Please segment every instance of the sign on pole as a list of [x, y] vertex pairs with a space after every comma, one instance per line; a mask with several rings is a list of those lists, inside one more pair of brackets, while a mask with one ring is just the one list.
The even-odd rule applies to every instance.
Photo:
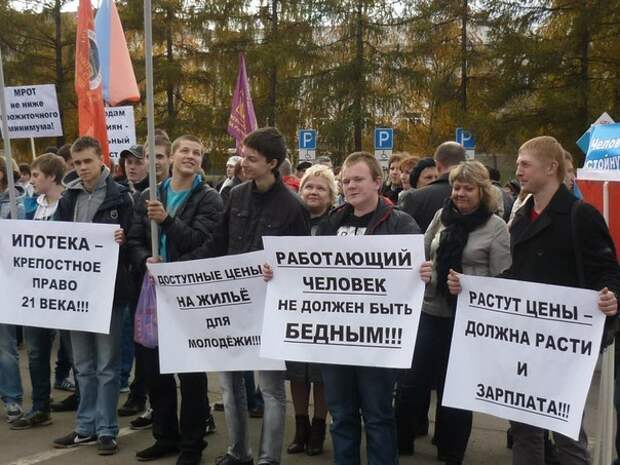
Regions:
[[466, 154], [466, 159], [471, 160], [475, 159], [475, 154], [476, 142], [474, 137], [472, 133], [462, 128], [456, 128], [456, 133], [455, 138], [456, 142], [460, 144], [465, 148]]
[[268, 283], [262, 337], [261, 356], [297, 361], [398, 368], [409, 368], [412, 360], [425, 285], [420, 278], [419, 269], [424, 259], [423, 235], [391, 235], [388, 242], [384, 236], [335, 236], [326, 241], [324, 237], [263, 237], [267, 261], [274, 268], [274, 278]]
[[15, 139], [30, 138], [55, 137], [63, 134], [55, 86], [51, 84], [40, 85], [11, 87], [5, 87], [5, 94], [7, 105], [7, 118], [10, 138]]
[[316, 159], [317, 139], [317, 131], [312, 129], [301, 129], [298, 133], [298, 139], [299, 161], [313, 161]]
[[481, 412], [555, 431], [573, 438], [578, 438], [587, 396], [599, 351], [605, 317], [598, 309], [598, 292], [594, 291], [503, 279], [469, 276], [462, 275], [461, 280], [462, 291], [459, 295], [443, 400], [444, 406]]
[[4, 303], [0, 306], [0, 323], [101, 333], [109, 334], [118, 258], [118, 245], [114, 240], [114, 232], [119, 226], [87, 223], [73, 224], [49, 221], [2, 220], [0, 239], [0, 291]]
[[261, 265], [265, 263], [264, 252], [251, 253], [196, 261], [155, 264], [148, 265], [156, 283], [158, 318], [158, 334], [160, 357], [160, 368], [162, 373], [259, 370], [282, 370], [286, 367], [281, 360], [261, 359], [259, 355], [264, 308], [266, 285], [262, 278]]
[[119, 161], [120, 152], [136, 144], [136, 137], [134, 113], [134, 108], [131, 106], [123, 106], [121, 107], [113, 107], [105, 108], [109, 150], [110, 150], [110, 158], [116, 165]]
[[388, 166], [389, 158], [391, 157], [394, 144], [394, 134], [392, 128], [375, 128], [374, 137], [374, 142], [375, 156], [376, 158], [384, 169], [390, 168]]
[[584, 154], [587, 154], [590, 142], [591, 133], [593, 128], [598, 125], [611, 124], [615, 122], [608, 113], [604, 112], [604, 113], [600, 115], [588, 129], [576, 142], [578, 146]]
[[[2, 130], [5, 164], [8, 172], [13, 163], [12, 154], [10, 131], [8, 127], [6, 95], [5, 90], [4, 70], [3, 68], [2, 53], [0, 49], [0, 115]], [[8, 175], [7, 180], [9, 195], [9, 202], [11, 217], [13, 219], [18, 219], [18, 209], [16, 199], [16, 195], [14, 183], [14, 178]]]

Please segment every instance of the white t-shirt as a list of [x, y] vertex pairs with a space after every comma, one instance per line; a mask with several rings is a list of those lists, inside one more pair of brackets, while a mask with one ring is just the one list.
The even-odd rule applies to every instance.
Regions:
[[53, 203], [49, 203], [46, 195], [42, 194], [37, 197], [37, 207], [33, 220], [51, 220], [58, 206], [58, 199]]

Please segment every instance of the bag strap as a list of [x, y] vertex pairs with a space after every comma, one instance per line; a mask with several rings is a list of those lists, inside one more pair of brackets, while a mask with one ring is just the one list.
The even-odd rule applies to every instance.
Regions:
[[577, 213], [580, 206], [583, 202], [580, 200], [576, 200], [572, 205], [570, 215], [571, 229], [576, 262], [576, 268], [579, 286], [585, 289], [586, 284], [581, 243], [579, 239], [578, 226]]

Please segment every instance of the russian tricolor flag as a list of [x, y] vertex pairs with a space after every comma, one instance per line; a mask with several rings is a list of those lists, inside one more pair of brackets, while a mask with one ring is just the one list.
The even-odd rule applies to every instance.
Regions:
[[95, 28], [101, 61], [103, 85], [103, 94], [105, 102], [113, 107], [125, 102], [140, 102], [140, 94], [133, 69], [123, 29], [114, 0], [102, 0], [95, 19]]

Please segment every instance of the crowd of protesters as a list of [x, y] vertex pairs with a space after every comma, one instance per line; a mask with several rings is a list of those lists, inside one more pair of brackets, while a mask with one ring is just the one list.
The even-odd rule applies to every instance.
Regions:
[[[19, 327], [0, 324], [0, 391], [10, 429], [23, 430], [51, 424], [52, 412], [76, 411], [74, 430], [52, 442], [57, 449], [95, 443], [100, 456], [117, 452], [118, 416], [132, 416], [131, 429], [152, 429], [153, 444], [135, 455], [140, 462], [177, 454], [177, 465], [197, 465], [207, 444], [205, 437], [216, 430], [212, 409], [225, 410], [229, 446], [216, 460], [216, 465], [280, 464], [284, 454], [321, 455], [328, 425], [333, 442], [333, 464], [359, 465], [363, 423], [369, 465], [397, 465], [399, 455], [414, 455], [416, 438], [428, 435], [431, 391], [437, 391], [433, 437], [438, 460], [450, 465], [463, 464], [472, 426], [472, 412], [441, 405], [453, 331], [460, 273], [600, 290], [598, 307], [607, 317], [606, 340], [612, 340], [620, 282], [620, 269], [607, 226], [598, 211], [575, 196], [573, 157], [552, 137], [544, 136], [527, 141], [517, 151], [516, 178], [501, 186], [498, 170], [465, 159], [465, 149], [454, 141], [440, 144], [431, 158], [399, 153], [390, 158], [386, 175], [372, 154], [360, 152], [351, 153], [338, 169], [328, 157], [292, 166], [283, 137], [276, 128], [262, 128], [246, 136], [241, 154], [228, 158], [225, 177], [214, 188], [207, 183], [205, 149], [199, 138], [186, 134], [171, 141], [164, 131], [157, 131], [154, 147], [158, 200], [151, 200], [147, 173], [149, 149], [139, 144], [123, 151], [114, 174], [104, 163], [99, 142], [83, 136], [70, 145], [47, 149], [32, 164], [8, 167], [0, 158], [0, 218], [10, 218], [8, 177], [13, 176], [20, 220], [120, 224], [113, 236], [120, 248], [110, 331], [108, 335], [27, 327], [22, 328], [32, 386], [32, 406], [25, 410], [18, 360]], [[424, 234], [426, 259], [418, 273], [426, 285], [415, 350], [410, 370], [395, 370], [386, 368], [287, 362], [285, 371], [257, 371], [257, 386], [252, 372], [221, 372], [222, 404], [209, 403], [207, 373], [179, 373], [180, 397], [174, 375], [159, 373], [159, 351], [133, 342], [134, 316], [147, 263], [180, 261], [244, 253], [263, 249], [262, 236]], [[518, 422], [510, 422], [509, 440], [515, 465], [590, 464], [584, 428], [577, 440]], [[289, 380], [295, 415], [295, 434], [291, 444], [285, 445], [285, 380]], [[262, 417], [263, 425], [256, 456], [252, 454], [247, 417]], [[160, 235], [157, 257], [152, 254], [150, 221], [157, 223]], [[71, 392], [64, 400], [50, 402], [51, 387]], [[54, 382], [50, 371], [55, 337], [59, 339]], [[275, 272], [265, 263], [263, 277], [269, 281]], [[119, 393], [129, 393], [125, 402], [119, 406]]]

